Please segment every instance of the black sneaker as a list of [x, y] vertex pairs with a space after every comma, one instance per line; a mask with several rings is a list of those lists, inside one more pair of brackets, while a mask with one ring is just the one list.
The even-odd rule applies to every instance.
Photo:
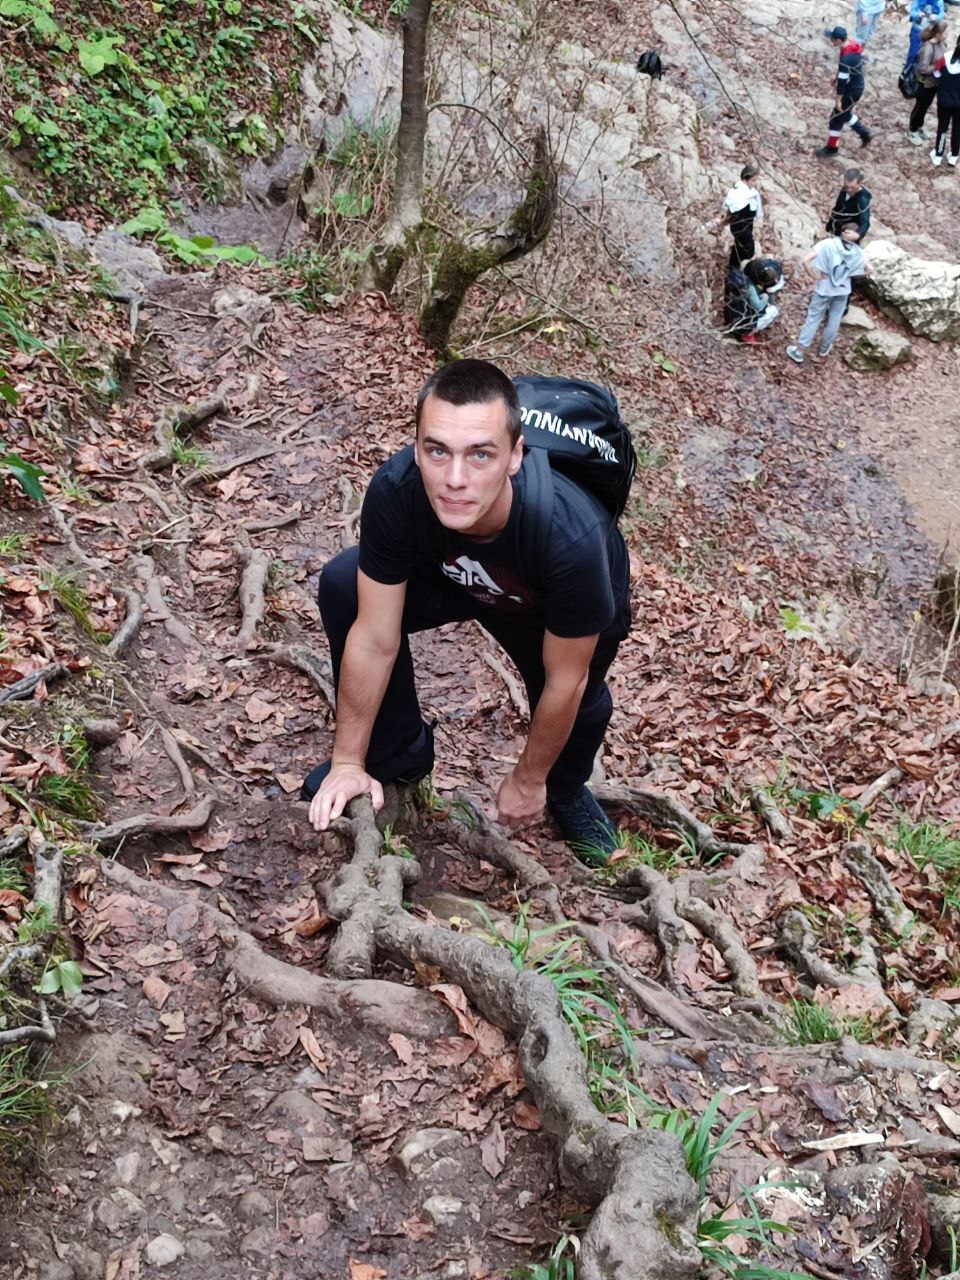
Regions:
[[863, 129], [858, 131], [861, 147], [865, 147], [869, 145], [872, 139], [872, 131], [866, 128]]
[[828, 146], [822, 146], [814, 151], [814, 155], [821, 158], [834, 158], [838, 156], [839, 152], [839, 148], [832, 148]]
[[548, 798], [547, 807], [565, 840], [579, 859], [589, 865], [604, 865], [609, 857], [621, 844], [617, 830], [588, 788], [584, 786], [571, 797], [563, 800]]
[[[433, 724], [424, 723], [420, 735], [411, 745], [383, 762], [367, 764], [366, 772], [382, 784], [395, 783], [410, 785], [421, 780], [432, 772], [435, 760]], [[299, 794], [300, 800], [311, 801], [330, 771], [332, 761], [326, 760], [312, 770], [305, 778]]]

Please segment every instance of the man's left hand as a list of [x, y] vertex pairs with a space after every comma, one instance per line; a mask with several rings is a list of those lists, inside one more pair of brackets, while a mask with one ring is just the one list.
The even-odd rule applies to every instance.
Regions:
[[504, 779], [499, 787], [497, 799], [498, 809], [498, 822], [511, 828], [519, 827], [538, 820], [542, 815], [546, 802], [546, 783], [532, 783], [519, 777], [515, 768]]

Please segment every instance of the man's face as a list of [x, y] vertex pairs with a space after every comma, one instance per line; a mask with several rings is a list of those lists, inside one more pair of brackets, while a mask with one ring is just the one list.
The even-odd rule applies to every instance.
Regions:
[[456, 406], [431, 394], [423, 404], [415, 449], [415, 456], [429, 501], [441, 524], [454, 531], [476, 537], [493, 537], [503, 528], [509, 515], [512, 498], [510, 479], [520, 468], [523, 456], [522, 437], [511, 446], [506, 403], [500, 399], [487, 403]]
[[860, 180], [844, 180], [843, 187], [846, 193], [851, 196], [857, 194], [861, 188]]

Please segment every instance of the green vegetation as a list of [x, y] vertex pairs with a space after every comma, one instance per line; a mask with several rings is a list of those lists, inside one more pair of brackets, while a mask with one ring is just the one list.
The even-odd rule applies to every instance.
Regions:
[[943, 883], [944, 909], [960, 910], [960, 836], [955, 827], [943, 826], [927, 822], [915, 824], [902, 816], [899, 821], [896, 837], [896, 849], [909, 853], [921, 870], [931, 865], [940, 873]]
[[837, 1019], [830, 1008], [808, 1000], [794, 999], [790, 1004], [786, 1035], [787, 1042], [794, 1045], [836, 1042], [845, 1036], [851, 1036], [861, 1043], [871, 1043], [876, 1035], [872, 1021], [869, 1017]]
[[[46, 1071], [49, 1055], [35, 1056], [27, 1045], [17, 1045], [0, 1049], [0, 1156], [13, 1157], [19, 1152], [28, 1134], [39, 1124], [53, 1116], [52, 1089], [62, 1082], [62, 1078], [47, 1076]], [[0, 1168], [6, 1162], [0, 1158]], [[0, 1186], [4, 1180], [0, 1173]]]
[[619, 836], [621, 847], [627, 854], [618, 858], [614, 864], [599, 868], [597, 878], [613, 881], [625, 871], [636, 866], [646, 866], [662, 874], [668, 874], [699, 859], [694, 841], [684, 835], [678, 848], [666, 849], [650, 841], [632, 830], [620, 829]]
[[580, 1245], [579, 1239], [575, 1236], [564, 1234], [558, 1241], [552, 1250], [545, 1264], [528, 1264], [507, 1273], [516, 1280], [575, 1280], [575, 1260], [579, 1253]]
[[206, 451], [199, 447], [187, 444], [180, 437], [175, 435], [171, 443], [170, 450], [173, 460], [181, 466], [189, 470], [203, 471], [210, 465], [211, 455]]
[[119, 229], [131, 235], [152, 235], [154, 244], [189, 265], [208, 266], [220, 261], [227, 261], [247, 264], [255, 262], [262, 263], [267, 261], [256, 249], [248, 245], [217, 245], [211, 236], [198, 234], [188, 239], [173, 232], [168, 228], [165, 214], [157, 206], [147, 206], [134, 217], [123, 223]]
[[15, 480], [26, 495], [36, 501], [45, 501], [45, 494], [39, 482], [44, 475], [42, 469], [26, 461], [14, 452], [0, 453], [0, 474], [6, 472]]
[[85, 591], [72, 572], [64, 571], [49, 566], [42, 569], [40, 575], [40, 589], [49, 592], [57, 602], [75, 621], [88, 636], [98, 641], [104, 638], [105, 633], [98, 632], [93, 625], [90, 613], [90, 603]]
[[[228, 153], [254, 156], [274, 146], [287, 99], [297, 88], [299, 65], [320, 40], [313, 17], [298, 0], [276, 3], [254, 0], [201, 0], [198, 5], [166, 0], [132, 8], [113, 0], [92, 8], [80, 0], [0, 0], [0, 31], [11, 34], [4, 68], [10, 106], [4, 114], [7, 146], [28, 148], [33, 167], [50, 181], [51, 195], [60, 207], [86, 202], [110, 214], [152, 200], [167, 199], [180, 174], [205, 175], [215, 197], [217, 180], [200, 144], [210, 143]], [[269, 79], [268, 89], [249, 70], [255, 56]], [[266, 116], [254, 108], [254, 98], [267, 99]]]

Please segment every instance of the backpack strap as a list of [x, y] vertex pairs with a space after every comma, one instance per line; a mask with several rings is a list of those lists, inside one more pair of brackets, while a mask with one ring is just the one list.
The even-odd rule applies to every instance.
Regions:
[[527, 447], [524, 456], [525, 499], [519, 538], [523, 570], [528, 573], [536, 584], [542, 587], [548, 556], [554, 504], [554, 487], [552, 470], [548, 454], [544, 449]]

